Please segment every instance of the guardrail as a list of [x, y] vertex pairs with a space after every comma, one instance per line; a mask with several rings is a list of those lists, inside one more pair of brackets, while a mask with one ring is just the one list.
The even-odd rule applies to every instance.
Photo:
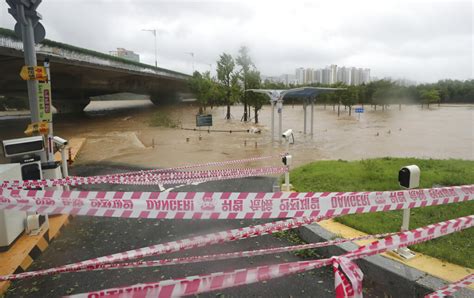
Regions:
[[[93, 55], [93, 51], [85, 49], [83, 50], [90, 52], [90, 54], [48, 45], [46, 44], [36, 44], [36, 50], [38, 54], [40, 54], [57, 57], [65, 59], [112, 67], [122, 69], [161, 76], [165, 76], [184, 80], [188, 79], [188, 75], [173, 71], [144, 65], [143, 66], [125, 61], [120, 61], [114, 59], [117, 57], [110, 56], [110, 59], [106, 58], [107, 54], [100, 53], [98, 52], [97, 54], [105, 57], [101, 57]], [[0, 47], [11, 48], [19, 51], [23, 51], [23, 46], [22, 42], [12, 37], [0, 35]]]

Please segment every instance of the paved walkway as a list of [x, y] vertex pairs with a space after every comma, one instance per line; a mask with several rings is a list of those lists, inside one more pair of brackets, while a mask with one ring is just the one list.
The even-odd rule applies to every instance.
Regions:
[[[38, 270], [150, 245], [185, 238], [191, 236], [246, 226], [262, 222], [253, 220], [168, 220], [103, 218], [78, 216], [73, 219], [69, 225], [65, 227], [62, 233], [34, 263], [28, 270]], [[292, 254], [282, 254], [204, 263], [163, 267], [75, 273], [28, 279], [14, 282], [5, 297], [54, 297], [106, 288], [187, 276], [289, 261], [297, 261], [302, 259]], [[259, 296], [264, 297], [334, 297], [332, 268], [322, 268], [313, 271], [263, 283], [229, 289], [216, 293], [211, 293], [199, 296], [212, 297], [219, 295], [237, 297]], [[182, 187], [175, 190], [186, 191], [271, 191], [275, 178], [257, 177], [204, 183], [199, 185]], [[269, 235], [172, 254], [178, 256], [247, 250], [280, 246], [292, 244], [287, 240]], [[73, 175], [95, 175], [123, 171], [127, 168], [95, 165], [75, 168]], [[88, 189], [137, 190], [159, 190], [153, 187], [93, 185]], [[366, 287], [368, 292], [365, 296], [370, 297], [374, 290]]]

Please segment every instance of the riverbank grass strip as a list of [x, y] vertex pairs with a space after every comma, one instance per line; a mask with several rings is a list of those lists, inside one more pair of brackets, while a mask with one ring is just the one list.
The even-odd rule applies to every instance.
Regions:
[[[393, 190], [401, 189], [398, 183], [398, 172], [401, 167], [408, 165], [415, 164], [419, 166], [421, 170], [420, 188], [428, 188], [436, 186], [448, 186], [474, 184], [474, 161], [458, 160], [445, 160], [402, 158], [381, 158], [358, 161], [319, 161], [295, 169], [291, 172], [292, 184], [298, 192], [317, 192], [326, 191], [331, 192]], [[472, 252], [474, 248], [474, 229], [467, 230], [411, 247], [413, 250], [456, 264], [467, 267], [474, 268], [474, 258], [472, 258]], [[369, 234], [373, 234], [399, 231], [402, 221], [402, 211], [382, 212], [350, 215], [336, 218], [336, 221]], [[410, 229], [460, 217], [474, 214], [474, 201], [461, 203], [412, 209], [410, 221]]]

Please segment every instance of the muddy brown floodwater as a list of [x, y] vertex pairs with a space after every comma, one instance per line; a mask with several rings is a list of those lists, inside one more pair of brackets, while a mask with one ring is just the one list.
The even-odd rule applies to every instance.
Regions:
[[[210, 129], [230, 130], [234, 133], [208, 132], [206, 127], [201, 132], [150, 126], [149, 122], [155, 112], [160, 112], [181, 123], [183, 128], [194, 128], [197, 108], [189, 105], [163, 106], [154, 106], [148, 101], [139, 101], [121, 101], [93, 102], [86, 110], [88, 115], [80, 117], [58, 117], [55, 126], [55, 134], [65, 137], [86, 137], [87, 141], [80, 155], [78, 163], [93, 163], [98, 161], [129, 164], [148, 167], [166, 167], [199, 162], [218, 161], [274, 154], [284, 151], [285, 146], [277, 141], [272, 145], [270, 136], [271, 108], [265, 105], [260, 114], [260, 125], [240, 122], [243, 106], [232, 106], [233, 120], [224, 120], [225, 108], [221, 107], [207, 110], [213, 115], [214, 126]], [[310, 112], [308, 108], [308, 118], [307, 135], [303, 134], [303, 110], [302, 105], [284, 105], [283, 116], [283, 131], [291, 127], [295, 133], [295, 143], [290, 149], [297, 166], [311, 161], [326, 159], [340, 159], [351, 160], [390, 156], [394, 157], [447, 158], [474, 159], [474, 105], [433, 106], [428, 109], [423, 109], [419, 106], [403, 106], [401, 112], [396, 105], [385, 111], [366, 106], [359, 120], [356, 114], [348, 117], [348, 112], [341, 108], [341, 117], [337, 117], [337, 112], [330, 106], [315, 106], [314, 117], [314, 137], [309, 136]], [[262, 130], [261, 135], [234, 131], [249, 129], [256, 126]], [[8, 125], [0, 121], [4, 139]], [[275, 130], [278, 134], [278, 118], [275, 118]]]

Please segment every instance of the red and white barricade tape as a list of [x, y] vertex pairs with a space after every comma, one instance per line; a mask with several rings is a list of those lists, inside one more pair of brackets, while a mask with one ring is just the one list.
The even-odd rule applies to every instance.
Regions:
[[286, 173], [289, 169], [283, 165], [277, 167], [250, 168], [228, 169], [200, 171], [176, 172], [167, 172], [155, 174], [131, 175], [118, 176], [114, 175], [110, 175], [83, 177], [70, 177], [58, 179], [26, 180], [0, 181], [0, 188], [16, 189], [46, 187], [53, 187], [67, 185], [74, 186], [96, 184], [127, 184], [146, 185], [171, 184], [201, 182], [229, 179]]
[[423, 242], [474, 226], [474, 215], [469, 216], [443, 222], [394, 235], [361, 247], [356, 250], [340, 256], [321, 260], [303, 261], [256, 267], [247, 269], [240, 269], [228, 272], [222, 272], [155, 282], [146, 283], [74, 295], [70, 297], [101, 297], [111, 295], [115, 297], [154, 297], [171, 297], [193, 295], [242, 285], [246, 285], [313, 269], [332, 264], [337, 263], [338, 276], [344, 276], [344, 279], [336, 279], [335, 287], [343, 287], [342, 292], [359, 298], [362, 290], [362, 274], [355, 264], [351, 262], [353, 260]]
[[[368, 235], [352, 238], [332, 240], [330, 241], [306, 244], [293, 246], [279, 247], [247, 251], [225, 253], [209, 255], [184, 257], [169, 259], [116, 263], [103, 264], [95, 266], [89, 266], [85, 268], [73, 271], [77, 272], [116, 269], [143, 268], [163, 266], [187, 264], [211, 261], [227, 260], [236, 258], [260, 256], [264, 255], [281, 253], [300, 250], [337, 245], [348, 242], [368, 239], [372, 239], [385, 237], [395, 233], [383, 233], [385, 234]], [[22, 273], [0, 277], [0, 280], [15, 280], [28, 278], [36, 276], [34, 272], [26, 272], [30, 274]]]
[[468, 286], [473, 283], [474, 283], [474, 273], [465, 277], [460, 280], [448, 285], [445, 287], [441, 288], [434, 292], [425, 296], [425, 298], [439, 298], [448, 296], [452, 295], [457, 291]]
[[176, 241], [136, 249], [83, 261], [54, 268], [30, 272], [26, 272], [13, 275], [0, 276], [0, 281], [12, 279], [21, 279], [29, 277], [40, 276], [69, 272], [75, 272], [84, 269], [92, 270], [96, 268], [100, 268], [103, 264], [107, 264], [132, 260], [150, 256], [154, 256], [181, 251], [204, 246], [228, 242], [272, 233], [300, 227], [315, 222], [322, 218], [295, 218], [285, 220], [247, 227], [235, 229], [198, 236]]
[[237, 164], [246, 163], [264, 160], [283, 157], [286, 153], [281, 153], [281, 154], [269, 156], [255, 157], [245, 159], [233, 160], [224, 161], [218, 162], [211, 162], [198, 164], [194, 164], [181, 166], [170, 168], [144, 170], [107, 175], [110, 176], [120, 176], [141, 175], [151, 173], [155, 173], [170, 172], [193, 168], [204, 167], [211, 167], [227, 165], [232, 164]]
[[359, 267], [354, 263], [350, 260], [345, 257], [333, 257], [333, 268], [335, 276], [335, 296], [343, 298], [362, 298], [362, 284], [363, 274]]
[[334, 217], [340, 215], [395, 210], [446, 204], [474, 200], [474, 185], [461, 186], [414, 190], [374, 192], [291, 193], [287, 192], [269, 193], [233, 193], [211, 192], [117, 192], [87, 191], [65, 191], [51, 190], [47, 191], [0, 189], [0, 209], [17, 210], [47, 214], [57, 214], [62, 213], [104, 217], [188, 219], [246, 219], [269, 218], [310, 217]]
[[126, 176], [127, 178], [121, 180], [127, 182], [110, 182], [113, 184], [126, 184], [145, 185], [168, 184], [178, 184], [182, 183], [186, 184], [206, 182], [212, 181], [232, 179], [249, 177], [271, 175], [287, 173], [288, 169], [287, 167], [265, 167], [263, 168], [235, 169], [217, 170], [194, 172], [174, 172], [166, 177], [159, 177], [159, 178], [143, 176]]

